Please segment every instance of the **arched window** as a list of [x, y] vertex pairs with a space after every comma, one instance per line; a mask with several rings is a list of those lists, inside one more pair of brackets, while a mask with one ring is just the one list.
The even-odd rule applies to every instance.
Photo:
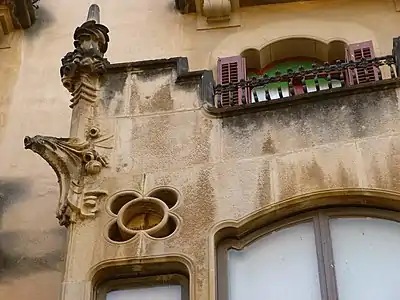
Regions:
[[243, 238], [233, 237], [225, 239], [219, 243], [218, 254], [218, 286], [219, 300], [266, 299], [295, 300], [352, 300], [356, 299], [371, 300], [381, 299], [390, 300], [400, 299], [400, 252], [400, 218], [399, 213], [376, 210], [357, 209], [352, 211], [332, 209], [309, 213], [295, 217], [270, 227], [255, 231]]

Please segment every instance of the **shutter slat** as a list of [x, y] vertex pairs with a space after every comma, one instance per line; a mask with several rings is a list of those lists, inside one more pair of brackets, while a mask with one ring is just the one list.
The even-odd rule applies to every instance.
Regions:
[[[238, 82], [246, 79], [246, 70], [245, 59], [240, 56], [233, 56], [231, 57], [226, 57], [218, 58], [217, 66], [218, 72], [217, 84], [226, 84], [231, 83]], [[229, 106], [231, 101], [235, 105], [242, 104], [242, 95], [243, 93], [240, 87], [237, 91], [226, 91], [222, 93], [221, 98], [222, 106]], [[248, 94], [246, 91], [245, 96], [245, 102], [248, 103]]]
[[[346, 53], [346, 61], [355, 60], [360, 60], [363, 58], [370, 59], [375, 57], [372, 41], [367, 41], [361, 43], [351, 44], [347, 46]], [[379, 80], [379, 76], [377, 71], [373, 66], [369, 66], [366, 68], [361, 68], [353, 70], [349, 70], [347, 74], [347, 83], [350, 85], [371, 82]], [[353, 78], [355, 73], [355, 81]]]

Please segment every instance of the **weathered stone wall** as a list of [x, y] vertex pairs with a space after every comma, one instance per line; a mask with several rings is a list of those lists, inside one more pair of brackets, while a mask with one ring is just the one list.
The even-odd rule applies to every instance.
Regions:
[[[253, 213], [301, 195], [338, 189], [383, 189], [397, 194], [400, 190], [397, 173], [398, 163], [396, 157], [400, 154], [399, 133], [399, 106], [398, 89], [392, 88], [375, 91], [361, 89], [356, 93], [340, 97], [333, 94], [299, 105], [291, 105], [266, 111], [219, 118], [208, 114], [198, 96], [198, 84], [190, 83], [175, 84], [176, 72], [168, 69], [107, 74], [101, 89], [101, 102], [91, 107], [100, 128], [112, 128], [115, 137], [110, 156], [110, 166], [88, 184], [91, 189], [106, 190], [109, 196], [102, 200], [97, 217], [92, 220], [78, 221], [73, 227], [70, 242], [74, 249], [73, 259], [69, 261], [65, 281], [67, 292], [64, 299], [82, 299], [91, 295], [92, 275], [103, 266], [118, 264], [118, 260], [134, 263], [139, 259], [150, 260], [165, 255], [176, 256], [188, 261], [190, 275], [197, 279], [192, 284], [193, 299], [211, 299], [213, 289], [212, 270], [214, 270], [212, 234], [221, 222], [237, 221]], [[116, 218], [109, 209], [113, 194], [125, 190], [135, 190], [143, 195], [160, 186], [171, 186], [180, 192], [179, 204], [170, 210], [179, 219], [177, 232], [164, 240], [141, 235], [126, 242], [113, 242], [108, 230]], [[292, 209], [300, 211], [304, 208], [303, 204]]]
[[[396, 90], [332, 100], [274, 111], [220, 119], [211, 118], [201, 110], [195, 85], [171, 85], [176, 75], [166, 71], [152, 75], [113, 75], [108, 78], [109, 87], [103, 89], [102, 106], [104, 122], [117, 136], [102, 186], [111, 193], [128, 187], [146, 191], [161, 184], [173, 185], [183, 194], [176, 211], [185, 226], [166, 245], [151, 240], [143, 244], [143, 253], [159, 253], [176, 249], [178, 237], [185, 239], [183, 251], [199, 250], [193, 258], [199, 265], [199, 297], [206, 299], [207, 279], [203, 254], [207, 254], [207, 228], [222, 218], [238, 218], [270, 203], [322, 188], [343, 187], [380, 187], [397, 191], [398, 115]], [[72, 32], [84, 19], [89, 3], [85, 1], [59, 1], [41, 0], [36, 25], [14, 37], [10, 48], [0, 50], [0, 298], [54, 300], [60, 293], [67, 231], [59, 226], [54, 216], [59, 190], [54, 173], [41, 158], [22, 149], [24, 135], [42, 134], [68, 137], [70, 124], [69, 94], [62, 86], [59, 79], [60, 58], [72, 48]], [[174, 56], [187, 56], [192, 69], [215, 68], [215, 57], [219, 55], [236, 55], [251, 45], [257, 47], [288, 36], [296, 28], [296, 35], [326, 40], [338, 38], [352, 43], [361, 39], [373, 39], [377, 55], [391, 53], [392, 37], [398, 35], [399, 13], [395, 12], [392, 0], [379, 1], [313, 1], [243, 9], [240, 28], [205, 31], [197, 31], [196, 16], [182, 15], [173, 10], [173, 1], [114, 1], [98, 0], [102, 13], [101, 21], [110, 28], [111, 43], [107, 56], [111, 62], [132, 61]], [[109, 258], [131, 252], [135, 244], [117, 249], [112, 245], [101, 244], [89, 229], [98, 227], [101, 234], [109, 217], [103, 210], [96, 221], [88, 221], [82, 240], [91, 258], [93, 249], [98, 246]], [[75, 259], [82, 266], [68, 274], [65, 282], [88, 279], [81, 271], [100, 260], [96, 255], [91, 260], [77, 253]], [[194, 232], [202, 233], [194, 239]]]

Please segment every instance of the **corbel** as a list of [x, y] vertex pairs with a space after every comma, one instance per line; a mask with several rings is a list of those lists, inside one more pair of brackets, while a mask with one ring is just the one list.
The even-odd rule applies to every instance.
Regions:
[[99, 190], [89, 191], [85, 190], [85, 178], [98, 175], [108, 164], [105, 156], [99, 153], [99, 149], [111, 149], [109, 142], [112, 136], [100, 136], [98, 128], [93, 128], [89, 131], [87, 140], [81, 140], [78, 138], [59, 138], [55, 137], [38, 135], [33, 137], [26, 136], [24, 140], [25, 149], [31, 150], [43, 158], [52, 168], [56, 174], [59, 182], [60, 194], [56, 216], [59, 220], [60, 225], [68, 227], [71, 222], [76, 222], [79, 218], [94, 217], [98, 207], [98, 199], [107, 195], [107, 192]]
[[203, 14], [207, 19], [207, 23], [220, 22], [229, 21], [230, 19], [231, 10], [232, 10], [231, 0], [203, 0], [203, 5], [202, 10]]
[[239, 18], [238, 9], [239, 7], [238, 0], [201, 0], [197, 1], [198, 9], [197, 7], [198, 17], [198, 29], [201, 30], [210, 29], [231, 27], [235, 27], [240, 26], [240, 22]]

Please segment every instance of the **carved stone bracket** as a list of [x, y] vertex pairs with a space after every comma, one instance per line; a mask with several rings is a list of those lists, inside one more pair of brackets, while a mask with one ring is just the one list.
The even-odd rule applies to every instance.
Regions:
[[204, 16], [207, 17], [207, 22], [215, 22], [228, 21], [230, 18], [231, 11], [232, 9], [231, 0], [203, 0], [203, 4], [202, 11]]
[[93, 217], [97, 209], [97, 200], [107, 194], [103, 191], [84, 191], [84, 181], [85, 177], [95, 175], [101, 172], [102, 169], [108, 166], [106, 158], [98, 152], [99, 148], [108, 149], [113, 148], [107, 143], [113, 136], [101, 136], [96, 126], [88, 131], [88, 139], [83, 141], [77, 138], [60, 138], [38, 135], [34, 137], [25, 137], [24, 141], [25, 149], [30, 149], [42, 157], [53, 169], [57, 175], [60, 188], [60, 194], [58, 207], [56, 216], [59, 220], [60, 225], [68, 226], [71, 222], [75, 222], [78, 217]]
[[96, 79], [106, 71], [106, 67], [109, 63], [104, 56], [107, 50], [109, 41], [108, 28], [98, 23], [100, 18], [98, 5], [92, 5], [89, 10], [88, 16], [88, 20], [75, 30], [74, 37], [74, 44], [75, 50], [66, 54], [61, 61], [62, 65], [60, 69], [61, 80], [64, 86], [73, 96], [71, 107], [78, 103], [81, 98], [90, 102], [94, 102], [96, 98], [96, 90], [95, 85]]

